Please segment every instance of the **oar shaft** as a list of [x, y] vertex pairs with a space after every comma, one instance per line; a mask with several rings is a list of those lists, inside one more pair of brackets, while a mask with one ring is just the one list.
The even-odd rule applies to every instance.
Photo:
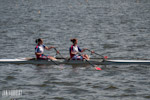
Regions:
[[103, 70], [99, 67], [97, 67], [91, 63], [91, 62], [86, 59], [85, 58], [86, 62], [88, 62], [93, 68], [94, 66], [96, 70]]
[[[63, 57], [59, 51], [59, 54], [63, 59], [67, 59]], [[56, 52], [57, 54], [58, 51], [55, 47], [54, 49]]]
[[56, 65], [60, 65], [58, 64], [54, 61], [51, 59], [47, 57], [47, 59], [54, 63]]
[[50, 58], [51, 62], [52, 62], [57, 65], [60, 65], [58, 64], [54, 61], [51, 59]]
[[93, 64], [86, 59], [85, 58], [86, 62], [88, 62], [91, 66], [95, 67]]
[[[98, 55], [102, 57], [104, 60], [104, 57], [103, 56], [99, 54], [94, 52], [94, 54]], [[91, 52], [91, 50], [87, 49], [87, 50]]]

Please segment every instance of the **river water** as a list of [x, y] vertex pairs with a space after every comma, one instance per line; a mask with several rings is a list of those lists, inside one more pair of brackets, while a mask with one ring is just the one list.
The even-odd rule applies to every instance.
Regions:
[[[68, 51], [71, 44], [70, 39], [73, 38], [78, 38], [79, 42], [78, 45], [82, 48], [88, 48], [111, 59], [150, 59], [150, 0], [0, 0], [0, 45], [1, 49], [0, 54], [0, 59], [9, 58], [34, 57], [35, 39], [40, 38], [44, 39], [44, 44], [48, 46], [55, 46], [60, 51], [62, 55], [69, 56]], [[1, 100], [150, 100], [150, 72], [149, 65], [111, 65], [107, 66], [99, 65], [102, 69], [102, 71], [97, 71], [92, 67], [90, 65], [86, 67], [79, 65], [75, 67], [67, 65], [43, 65], [41, 66], [29, 64], [22, 65], [6, 64], [0, 64], [0, 96]], [[12, 91], [15, 90], [22, 90], [21, 95], [13, 96], [3, 95], [3, 91]], [[45, 52], [46, 54], [55, 55], [55, 50]]]

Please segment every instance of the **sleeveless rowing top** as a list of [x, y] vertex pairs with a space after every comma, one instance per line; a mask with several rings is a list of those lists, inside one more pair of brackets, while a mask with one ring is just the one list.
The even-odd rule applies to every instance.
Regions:
[[[44, 53], [45, 45], [37, 45], [35, 48], [35, 53], [42, 53], [43, 54]], [[36, 57], [39, 58], [39, 56], [42, 56], [40, 55]]]
[[75, 55], [76, 54], [71, 54], [71, 52], [81, 52], [81, 48], [80, 50], [79, 46], [75, 46], [73, 44], [70, 48], [69, 53], [70, 51], [70, 58], [74, 57]]

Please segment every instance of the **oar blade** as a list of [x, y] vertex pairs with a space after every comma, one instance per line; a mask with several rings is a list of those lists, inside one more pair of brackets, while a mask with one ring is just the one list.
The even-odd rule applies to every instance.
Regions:
[[109, 56], [104, 56], [105, 59], [109, 58], [107, 57]]
[[96, 70], [103, 70], [99, 67], [95, 67]]

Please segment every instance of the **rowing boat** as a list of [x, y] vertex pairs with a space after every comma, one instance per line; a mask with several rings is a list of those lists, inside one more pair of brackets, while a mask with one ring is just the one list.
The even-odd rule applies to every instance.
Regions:
[[[68, 60], [60, 59], [51, 61], [53, 60], [40, 60], [33, 58], [18, 58], [16, 59], [0, 59], [0, 63], [5, 63], [20, 64], [47, 64], [51, 65], [56, 64], [67, 64], [74, 65], [79, 64], [80, 65], [84, 64], [88, 64], [87, 61], [83, 60]], [[90, 60], [91, 63], [96, 64], [101, 64], [99, 63], [103, 61], [101, 60], [97, 61], [95, 60]]]
[[[16, 64], [46, 64], [50, 65], [61, 64], [78, 65], [88, 65], [89, 63], [85, 60], [69, 60], [59, 59], [55, 61], [53, 60], [54, 61], [48, 60], [38, 60], [34, 58], [18, 58], [16, 59], [0, 59], [0, 63]], [[111, 60], [95, 59], [90, 59], [92, 60], [87, 60], [91, 63], [97, 65], [104, 65], [119, 64], [139, 64], [141, 65], [150, 64], [150, 60]]]

